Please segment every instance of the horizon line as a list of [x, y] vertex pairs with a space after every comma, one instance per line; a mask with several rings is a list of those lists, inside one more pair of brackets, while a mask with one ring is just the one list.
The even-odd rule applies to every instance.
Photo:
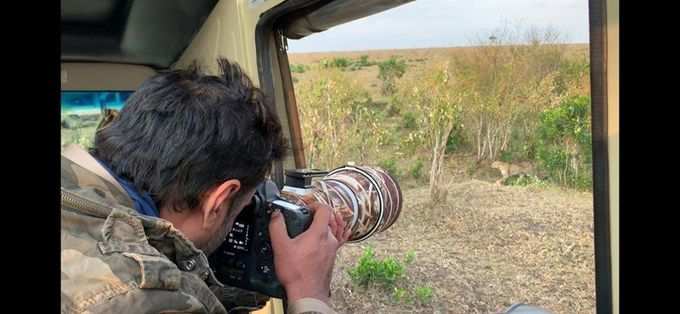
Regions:
[[[289, 54], [300, 53], [342, 53], [365, 52], [370, 51], [393, 50], [406, 50], [429, 49], [436, 49], [459, 48], [469, 48], [480, 47], [477, 45], [460, 45], [456, 46], [438, 46], [424, 47], [402, 48], [371, 48], [360, 50], [331, 50], [305, 51], [288, 51]], [[588, 45], [590, 42], [566, 42], [564, 43], [558, 43], [558, 45]]]

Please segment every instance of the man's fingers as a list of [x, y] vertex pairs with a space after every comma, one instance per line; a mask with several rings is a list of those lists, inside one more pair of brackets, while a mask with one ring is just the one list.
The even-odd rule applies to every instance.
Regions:
[[321, 235], [325, 235], [328, 230], [329, 222], [331, 215], [331, 210], [326, 206], [320, 203], [313, 203], [308, 205], [314, 212], [313, 221], [308, 231], [312, 231], [314, 233]]
[[269, 231], [272, 244], [273, 247], [280, 247], [285, 246], [288, 241], [290, 241], [290, 237], [288, 235], [285, 220], [279, 210], [275, 210], [272, 214], [269, 226]]
[[338, 227], [337, 219], [335, 219], [335, 214], [334, 214], [330, 217], [329, 222], [329, 226], [332, 233], [337, 236], [338, 235], [337, 231], [339, 226]]
[[334, 229], [334, 233], [338, 241], [342, 241], [342, 235], [344, 231], [345, 225], [344, 220], [343, 220], [341, 215], [339, 212], [335, 212], [334, 215], [335, 216], [330, 219], [334, 221], [335, 221], [336, 228]]
[[338, 212], [335, 217], [337, 221], [338, 227], [338, 229], [335, 234], [336, 234], [336, 238], [341, 245], [345, 243], [349, 238], [351, 234], [351, 230], [349, 230], [345, 221], [340, 213]]
[[327, 234], [328, 236], [327, 240], [330, 242], [331, 247], [335, 248], [337, 250], [341, 243], [339, 239], [336, 236], [331, 230], [328, 230]]

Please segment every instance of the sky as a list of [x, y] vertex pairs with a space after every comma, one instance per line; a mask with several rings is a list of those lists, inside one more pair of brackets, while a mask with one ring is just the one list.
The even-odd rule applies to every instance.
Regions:
[[379, 49], [391, 49], [468, 46], [479, 36], [487, 36], [504, 25], [512, 29], [526, 29], [530, 27], [553, 28], [561, 34], [561, 41], [567, 43], [589, 43], [588, 12], [588, 0], [416, 0], [401, 6], [364, 18], [334, 27], [324, 32], [313, 34], [300, 40], [288, 40], [289, 53], [302, 52], [345, 51]]

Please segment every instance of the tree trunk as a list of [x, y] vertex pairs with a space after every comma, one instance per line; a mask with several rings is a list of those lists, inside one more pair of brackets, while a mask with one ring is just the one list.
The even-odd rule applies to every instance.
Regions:
[[438, 198], [438, 193], [437, 186], [438, 188], [437, 179], [439, 154], [440, 148], [439, 150], [440, 141], [438, 132], [435, 132], [433, 152], [432, 158], [432, 162], [430, 170], [429, 191], [431, 201], [435, 203]]
[[507, 150], [512, 130], [511, 125], [513, 124], [511, 123], [506, 123], [503, 128], [501, 147], [500, 150], [503, 151]]
[[477, 142], [477, 161], [483, 160], [482, 159], [483, 153], [483, 149], [484, 149], [482, 144], [483, 140], [482, 141], [483, 125], [483, 121], [481, 117], [480, 116], [479, 123], [479, 124], [477, 132], [477, 138], [476, 136]]
[[447, 140], [450, 135], [453, 128], [453, 121], [448, 121], [444, 129], [435, 133], [435, 144], [433, 150], [433, 155], [432, 164], [430, 172], [430, 198], [432, 203], [446, 202], [447, 191], [442, 185], [443, 164], [446, 151], [446, 144]]

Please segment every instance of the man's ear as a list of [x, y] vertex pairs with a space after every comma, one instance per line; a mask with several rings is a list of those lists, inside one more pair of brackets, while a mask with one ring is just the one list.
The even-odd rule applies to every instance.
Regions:
[[213, 188], [206, 196], [201, 208], [203, 216], [203, 222], [202, 224], [203, 228], [210, 228], [217, 223], [221, 223], [217, 218], [221, 215], [225, 215], [221, 210], [228, 210], [233, 202], [241, 187], [240, 181], [236, 179], [230, 179]]

